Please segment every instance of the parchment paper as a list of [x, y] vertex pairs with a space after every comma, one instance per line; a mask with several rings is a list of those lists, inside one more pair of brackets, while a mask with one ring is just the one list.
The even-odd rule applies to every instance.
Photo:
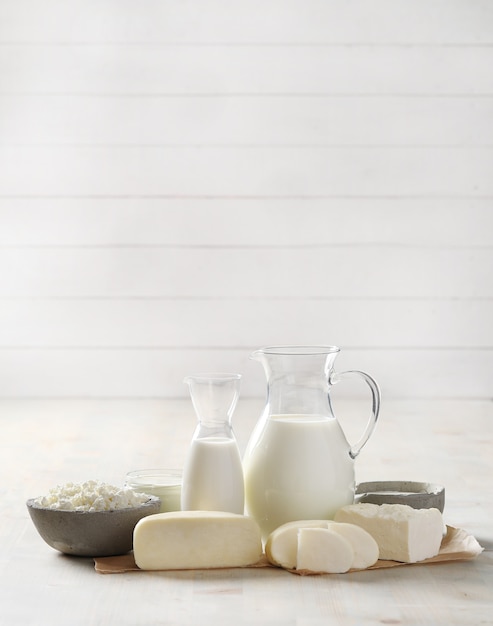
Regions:
[[[412, 564], [393, 561], [379, 560], [367, 570], [404, 566], [428, 564], [472, 559], [481, 553], [483, 549], [475, 538], [464, 530], [447, 526], [447, 532], [443, 539], [439, 553], [434, 557]], [[137, 567], [132, 553], [120, 556], [95, 558], [95, 569], [98, 573], [107, 574], [123, 573], [132, 571], [139, 572], [144, 571]], [[266, 560], [265, 554], [258, 562], [246, 567], [251, 568], [275, 568]], [[286, 570], [299, 575], [315, 575], [308, 571]]]

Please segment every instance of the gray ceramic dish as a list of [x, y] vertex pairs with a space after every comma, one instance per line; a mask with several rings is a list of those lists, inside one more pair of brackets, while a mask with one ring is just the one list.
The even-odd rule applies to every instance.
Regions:
[[445, 490], [443, 486], [430, 483], [410, 481], [377, 481], [375, 482], [364, 482], [357, 485], [355, 495], [355, 502], [367, 502], [377, 504], [405, 504], [417, 509], [428, 508], [437, 508], [443, 513], [445, 502]]
[[92, 557], [109, 556], [124, 554], [130, 551], [133, 545], [133, 530], [138, 521], [142, 518], [159, 512], [161, 503], [159, 498], [149, 495], [149, 500], [140, 506], [129, 508], [106, 511], [66, 511], [41, 507], [35, 504], [34, 499], [28, 500], [26, 504], [32, 520], [38, 532], [45, 542], [53, 548], [63, 553], [72, 555]]

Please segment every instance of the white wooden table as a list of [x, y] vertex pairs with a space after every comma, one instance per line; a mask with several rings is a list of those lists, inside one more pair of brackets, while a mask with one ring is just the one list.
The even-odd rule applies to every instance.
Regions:
[[[446, 485], [445, 522], [464, 529], [476, 537], [486, 550], [473, 561], [414, 566], [321, 577], [299, 577], [281, 570], [265, 569], [113, 574], [104, 576], [95, 572], [93, 560], [60, 555], [41, 540], [27, 514], [25, 499], [42, 494], [58, 483], [94, 478], [121, 485], [128, 470], [150, 467], [181, 467], [196, 421], [189, 401], [82, 400], [34, 401], [0, 401], [0, 624], [30, 626], [174, 624], [251, 624], [313, 626], [333, 624], [465, 624], [493, 624], [493, 403], [484, 401], [384, 401], [378, 429], [356, 462], [357, 480], [400, 479], [432, 481]], [[263, 401], [241, 399], [233, 421], [242, 450], [260, 411]], [[360, 429], [365, 417], [356, 418], [361, 406], [356, 402], [340, 404], [339, 415], [349, 434]]]

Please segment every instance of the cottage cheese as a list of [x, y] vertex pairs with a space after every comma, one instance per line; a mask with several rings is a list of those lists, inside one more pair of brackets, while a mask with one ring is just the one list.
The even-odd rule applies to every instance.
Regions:
[[137, 507], [149, 500], [149, 495], [133, 491], [130, 487], [116, 487], [99, 481], [92, 480], [81, 483], [75, 483], [69, 482], [63, 485], [59, 485], [49, 490], [47, 495], [36, 498], [34, 501], [37, 506], [53, 509], [73, 511], [105, 511]]

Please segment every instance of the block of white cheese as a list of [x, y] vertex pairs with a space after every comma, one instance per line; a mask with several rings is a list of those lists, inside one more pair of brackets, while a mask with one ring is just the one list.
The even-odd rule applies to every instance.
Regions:
[[354, 556], [354, 551], [350, 542], [341, 535], [326, 528], [310, 528], [300, 528], [298, 532], [297, 559], [296, 570], [318, 573], [345, 573], [350, 569]]
[[133, 545], [135, 562], [139, 568], [146, 570], [161, 570], [242, 567], [256, 563], [262, 556], [261, 532], [259, 526], [252, 518], [237, 514], [209, 511], [180, 511], [152, 515], [141, 519], [134, 528]]
[[[265, 548], [266, 555], [269, 562], [287, 569], [308, 570], [316, 572], [337, 573], [351, 569], [364, 569], [372, 565], [377, 561], [379, 556], [378, 545], [370, 534], [357, 526], [344, 523], [337, 523], [331, 520], [303, 520], [286, 523], [274, 530], [268, 537]], [[346, 562], [348, 553], [345, 547], [349, 543], [351, 550], [351, 559], [348, 566]], [[305, 530], [315, 530], [324, 532], [304, 533]], [[339, 554], [342, 550], [345, 556], [342, 562]], [[346, 540], [341, 542], [340, 538]]]
[[415, 509], [407, 505], [395, 504], [386, 504], [378, 505], [370, 503], [360, 503], [346, 506], [337, 511], [334, 518], [337, 521], [358, 525], [372, 535], [379, 547], [379, 558], [385, 560], [393, 560], [401, 562], [413, 563], [435, 556], [439, 551], [444, 532], [444, 525], [441, 513], [438, 509]]

